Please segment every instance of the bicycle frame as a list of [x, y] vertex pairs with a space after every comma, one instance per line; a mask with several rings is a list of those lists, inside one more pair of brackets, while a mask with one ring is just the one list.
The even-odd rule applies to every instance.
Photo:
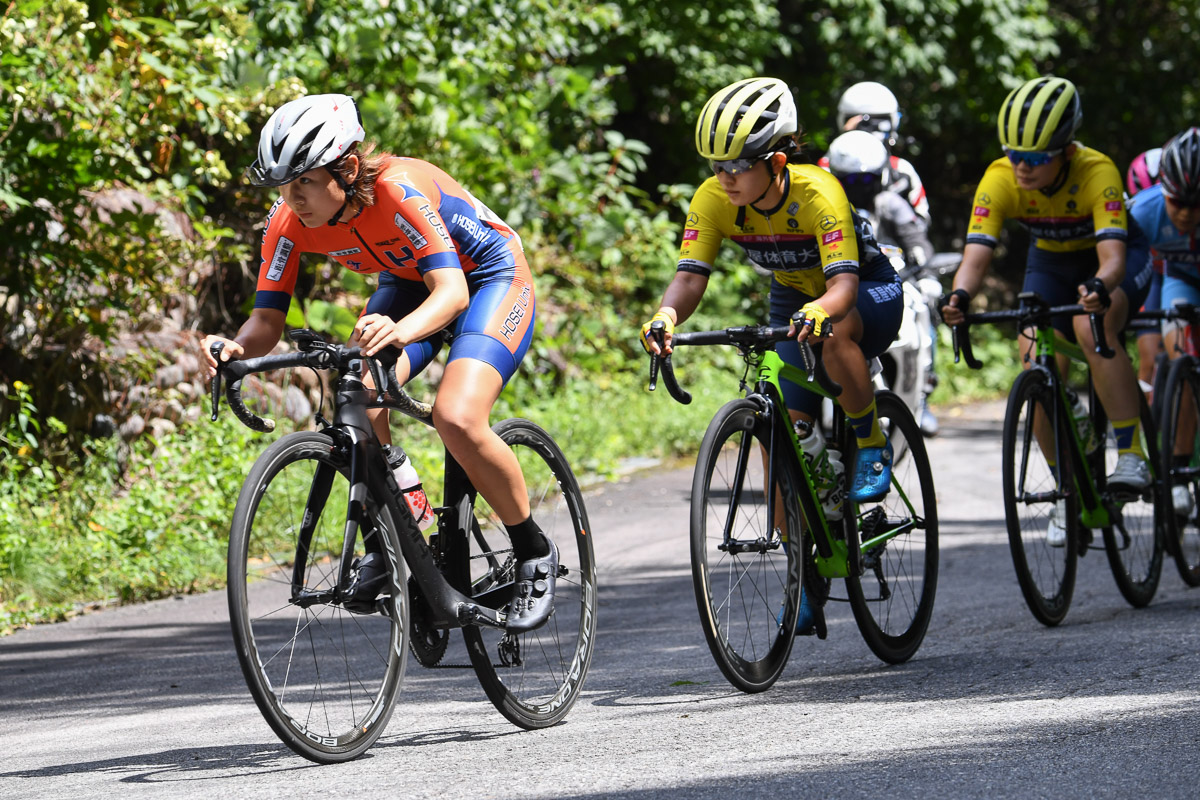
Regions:
[[[334, 393], [334, 420], [323, 428], [346, 454], [350, 487], [338, 588], [321, 592], [307, 592], [302, 590], [308, 545], [333, 483], [333, 467], [317, 470], [304, 510], [292, 580], [292, 602], [302, 606], [345, 601], [345, 588], [350, 586], [351, 559], [359, 532], [368, 530], [368, 496], [385, 503], [395, 524], [402, 556], [428, 603], [433, 625], [443, 628], [483, 625], [503, 629], [506, 621], [498, 609], [511, 597], [512, 583], [498, 584], [476, 600], [463, 594], [470, 576], [455, 576], [458, 588], [451, 584], [439, 566], [437, 557], [410, 513], [366, 413], [368, 409], [380, 408], [405, 412], [411, 409], [388, 401], [383, 393], [367, 387], [362, 378], [357, 347], [340, 353], [339, 377]], [[227, 377], [227, 399], [238, 418], [254, 430], [270, 431], [274, 424], [259, 418], [246, 408], [240, 397], [241, 378], [251, 373], [291, 366], [333, 367], [334, 352], [317, 350], [223, 363], [213, 385], [213, 413], [215, 419], [220, 377]], [[446, 498], [458, 498], [454, 505], [437, 509], [439, 553], [456, 554], [466, 548], [472, 525], [475, 493], [463, 470], [447, 450], [445, 476]], [[378, 386], [392, 383], [377, 364], [369, 361]], [[480, 603], [495, 598], [496, 608]], [[387, 552], [388, 558], [397, 559], [397, 553]], [[389, 550], [388, 537], [380, 537]]]
[[[1056, 356], [1061, 353], [1073, 361], [1087, 363], [1082, 348], [1058, 336], [1049, 325], [1037, 327], [1035, 336], [1033, 369], [1045, 372], [1055, 389], [1055, 402], [1052, 409], [1051, 428], [1054, 432], [1066, 421], [1065, 427], [1070, 445], [1066, 454], [1070, 461], [1073, 481], [1081, 503], [1080, 517], [1085, 527], [1095, 529], [1107, 527], [1113, 524], [1109, 510], [1101, 501], [1085, 451], [1085, 445], [1080, 439], [1075, 420], [1070, 411], [1065, 382], [1059, 371]], [[1098, 399], [1090, 380], [1088, 384], [1090, 416], [1094, 426], [1104, 418], [1098, 411]], [[1024, 486], [1019, 486], [1020, 493], [1024, 497]], [[1024, 453], [1028, 453], [1028, 441]], [[1022, 464], [1022, 476], [1026, 465]]]
[[[801, 447], [783, 399], [781, 380], [790, 380], [834, 401], [834, 438], [840, 441], [843, 437], [843, 413], [836, 400], [841, 388], [829, 381], [807, 341], [800, 346], [806, 369], [786, 364], [774, 350], [754, 347], [754, 335], [766, 332], [780, 340], [787, 329], [747, 328], [692, 334], [676, 334], [675, 344], [735, 344], [756, 375], [754, 386], [745, 396], [757, 402], [770, 425], [767, 486], [774, 485], [774, 472], [780, 459], [786, 458], [804, 479], [799, 498], [805, 525], [812, 535], [818, 574], [826, 578], [845, 578], [863, 574], [863, 553], [913, 529], [912, 523], [876, 532], [853, 549], [847, 543], [860, 537], [847, 523], [858, 518], [848, 506], [843, 517], [843, 536], [835, 535], [819, 501], [813, 475]], [[676, 382], [668, 355], [651, 359], [650, 389], [655, 387], [660, 366], [668, 390], [677, 401], [686, 404], [692, 399]], [[751, 438], [744, 438], [735, 473], [736, 485], [743, 485]], [[736, 541], [727, 528], [721, 550], [744, 550], [769, 547], [767, 543], [748, 544]], [[775, 519], [775, 495], [770, 491], [766, 499], [768, 519]], [[911, 512], [913, 505], [900, 486], [894, 486]], [[791, 442], [789, 449], [781, 446], [783, 441]], [[730, 502], [737, 503], [741, 498], [734, 496]], [[852, 502], [848, 496], [843, 502], [848, 505]], [[749, 333], [750, 339], [738, 338]]]

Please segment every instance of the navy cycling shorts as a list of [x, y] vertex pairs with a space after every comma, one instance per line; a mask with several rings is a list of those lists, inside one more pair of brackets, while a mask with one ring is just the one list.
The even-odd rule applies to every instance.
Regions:
[[[898, 275], [891, 281], [860, 281], [855, 305], [863, 320], [863, 334], [859, 344], [865, 358], [869, 360], [886, 351], [895, 339], [903, 318], [903, 288]], [[773, 278], [770, 293], [770, 324], [775, 327], [788, 324], [792, 316], [804, 305], [816, 299], [795, 289], [782, 285]], [[821, 396], [787, 380], [781, 381], [786, 407], [814, 416], [819, 412]], [[776, 344], [776, 351], [784, 362], [803, 369], [799, 347], [795, 340], [790, 339]]]

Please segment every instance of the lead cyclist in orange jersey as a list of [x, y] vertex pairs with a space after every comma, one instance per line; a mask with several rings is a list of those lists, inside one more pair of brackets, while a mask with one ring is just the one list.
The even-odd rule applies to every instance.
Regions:
[[[370, 356], [391, 345], [404, 349], [395, 370], [402, 385], [430, 363], [451, 331], [452, 344], [433, 408], [433, 423], [446, 446], [507, 527], [519, 565], [507, 628], [518, 633], [543, 625], [551, 613], [558, 550], [531, 517], [525, 484], [517, 459], [488, 425], [491, 408], [527, 351], [532, 334], [536, 295], [518, 234], [440, 168], [417, 159], [371, 154], [353, 98], [329, 93], [291, 101], [275, 111], [261, 133], [257, 160], [247, 174], [254, 185], [280, 187], [280, 197], [266, 219], [254, 311], [235, 337], [206, 336], [203, 347], [212, 374], [217, 366], [208, 347], [222, 341], [221, 359], [258, 357], [272, 351], [281, 335], [303, 252], [324, 254], [359, 274], [379, 274], [378, 286], [356, 324], [351, 341]], [[368, 575], [366, 558], [357, 584], [366, 593], [382, 582], [383, 570]], [[381, 443], [390, 444], [391, 436], [385, 411], [371, 419]]]

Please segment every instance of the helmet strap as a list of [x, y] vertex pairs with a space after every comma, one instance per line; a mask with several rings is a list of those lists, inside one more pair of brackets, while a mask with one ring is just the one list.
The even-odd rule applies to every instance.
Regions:
[[[757, 208], [756, 204], [763, 199], [775, 184], [778, 173], [776, 173], [773, 167], [773, 154], [772, 157], [766, 160], [766, 165], [770, 179], [764, 191], [748, 205], [763, 213]], [[786, 181], [787, 172], [786, 167], [781, 171], [785, 178], [785, 185], [781, 187], [786, 197]]]
[[1067, 183], [1070, 165], [1070, 160], [1066, 155], [1064, 150], [1063, 163], [1054, 180], [1047, 186], [1040, 191], [1045, 195], [1051, 196], [1061, 189]]
[[345, 196], [344, 201], [335, 214], [327, 222], [327, 226], [336, 226], [349, 203], [353, 200], [356, 195], [356, 188], [355, 184], [347, 183], [333, 166], [337, 163], [336, 161], [326, 165], [326, 169], [330, 173], [334, 180], [343, 191]]

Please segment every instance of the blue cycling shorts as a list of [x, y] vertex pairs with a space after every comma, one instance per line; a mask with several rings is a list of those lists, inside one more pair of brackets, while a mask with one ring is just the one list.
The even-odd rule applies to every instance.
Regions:
[[[412, 377], [422, 371], [437, 355], [446, 339], [451, 341], [448, 363], [460, 358], [473, 358], [487, 363], [497, 370], [505, 384], [514, 374], [529, 348], [533, 332], [536, 306], [534, 287], [530, 270], [523, 258], [505, 270], [492, 271], [485, 277], [476, 280], [470, 272], [467, 276], [470, 293], [470, 305], [454, 322], [451, 330], [440, 332], [406, 346], [404, 350], [410, 361]], [[423, 282], [403, 279], [386, 272], [380, 273], [378, 288], [369, 299], [362, 314], [377, 313], [398, 320], [415, 310], [431, 294]]]

